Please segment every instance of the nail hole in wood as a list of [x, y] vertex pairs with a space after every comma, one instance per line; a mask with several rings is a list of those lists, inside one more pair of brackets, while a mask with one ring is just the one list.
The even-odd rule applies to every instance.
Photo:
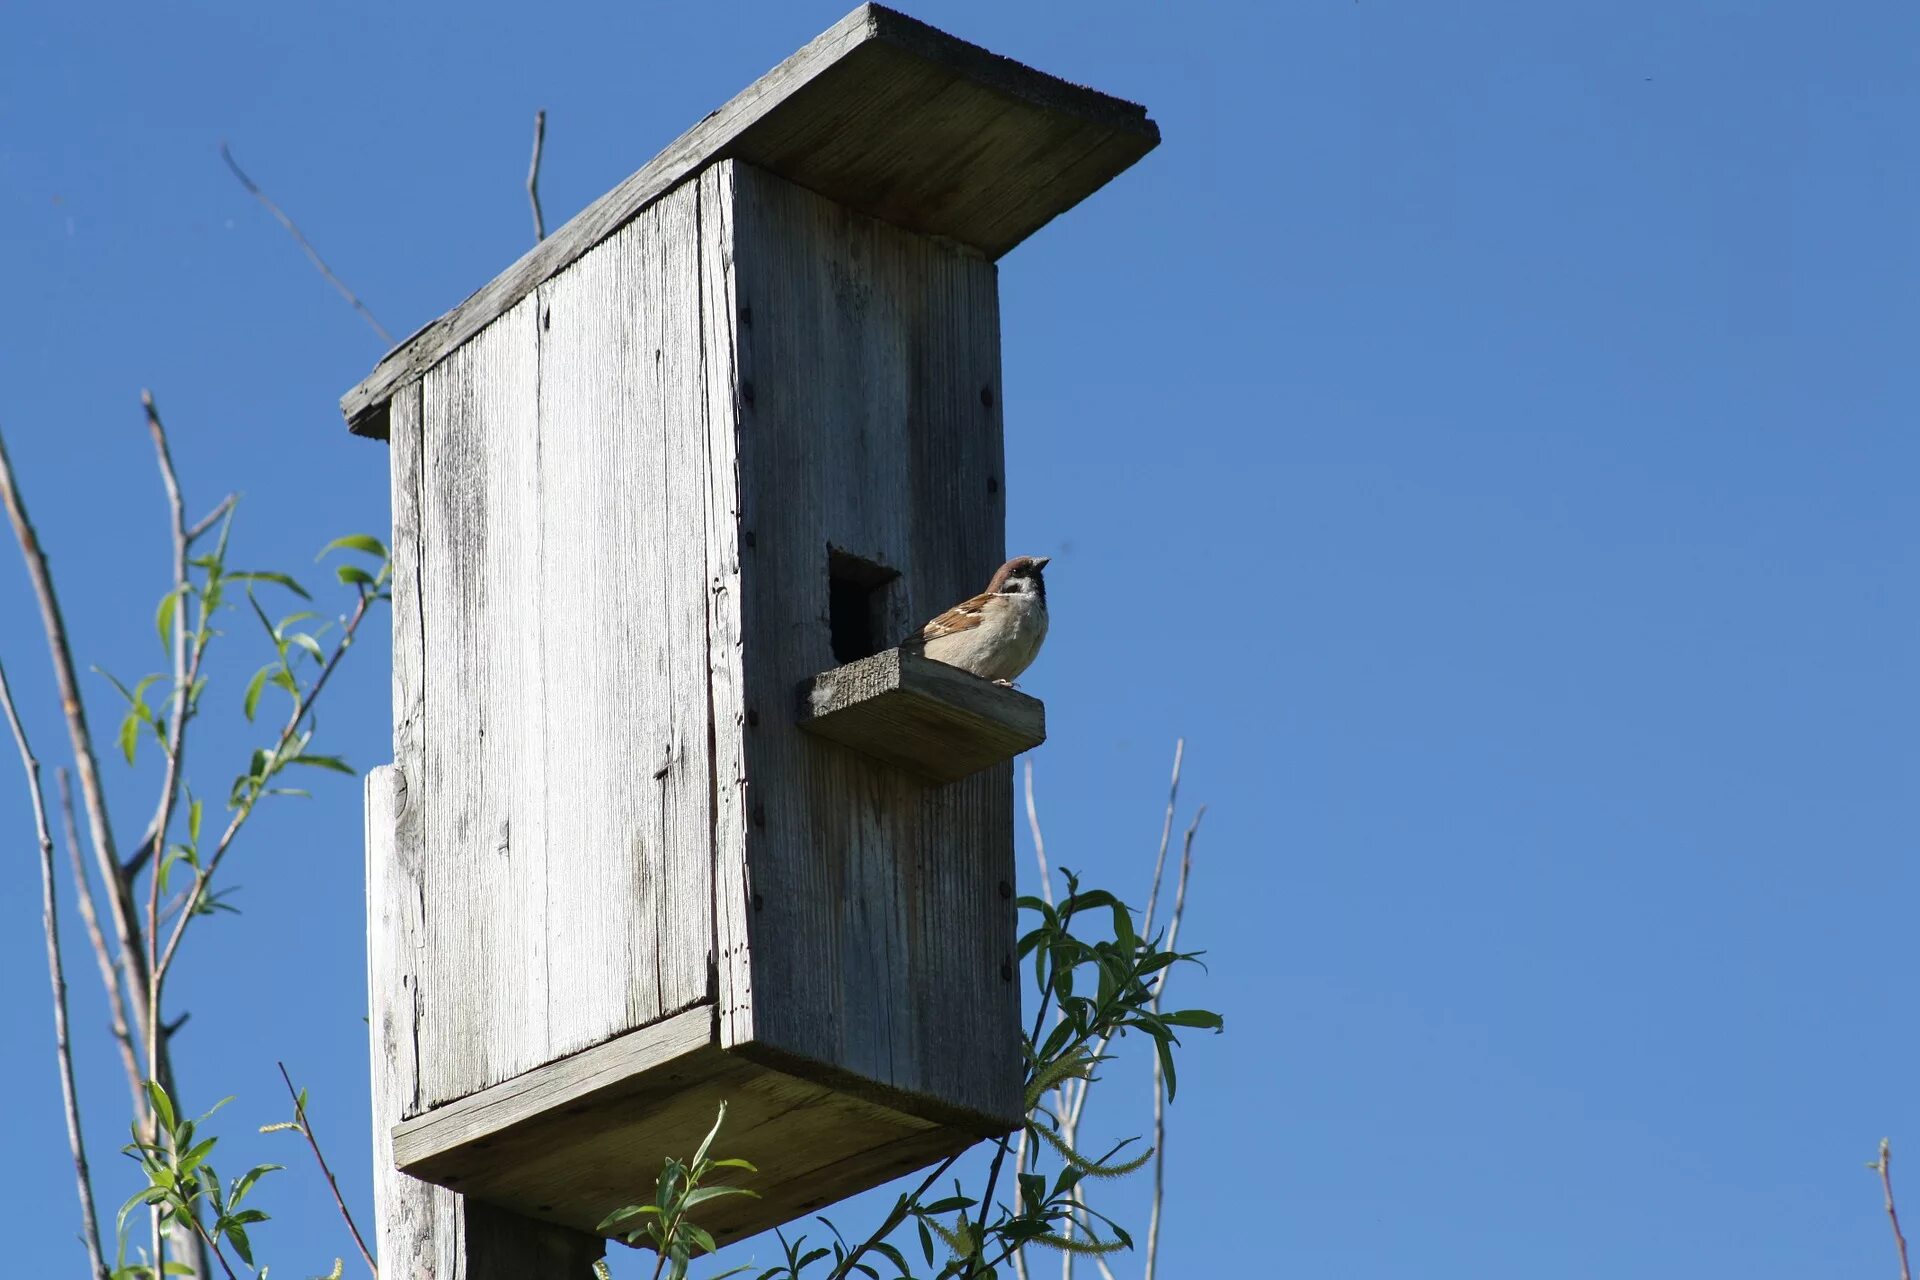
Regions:
[[1000, 488], [999, 479], [995, 476], [989, 476], [987, 486], [990, 494], [997, 494]]
[[980, 399], [983, 407], [991, 408], [994, 403], [994, 395], [991, 386], [982, 386], [980, 393]]

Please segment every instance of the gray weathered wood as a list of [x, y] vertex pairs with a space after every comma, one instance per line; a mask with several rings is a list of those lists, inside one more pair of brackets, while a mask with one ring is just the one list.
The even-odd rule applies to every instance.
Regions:
[[703, 1207], [700, 1223], [723, 1243], [815, 1210], [974, 1143], [980, 1134], [875, 1103], [719, 1050], [712, 1043], [712, 1009], [702, 1007], [562, 1060], [400, 1125], [392, 1137], [398, 1161], [407, 1174], [459, 1187], [465, 1195], [580, 1231], [593, 1231], [608, 1212], [651, 1196], [652, 1180], [666, 1157], [689, 1158], [726, 1102], [729, 1111], [714, 1154], [746, 1158], [757, 1167], [751, 1175], [726, 1175], [754, 1188], [755, 1198], [727, 1198]]
[[[744, 871], [718, 870], [720, 883], [746, 882], [747, 910], [736, 920], [723, 904], [717, 924], [720, 954], [745, 946], [749, 1013], [731, 1011], [721, 1024], [722, 1042], [789, 1071], [816, 1064], [910, 1095], [933, 1098], [1006, 1128], [1021, 1116], [1018, 999], [1012, 969], [1014, 934], [1011, 769], [1004, 762], [941, 789], [800, 729], [794, 695], [801, 682], [833, 666], [827, 614], [829, 547], [899, 571], [887, 612], [900, 628], [972, 593], [1003, 557], [1004, 499], [996, 268], [987, 260], [854, 212], [738, 161], [725, 162], [735, 194], [730, 205], [739, 492], [744, 726], [715, 723], [718, 751], [740, 735], [749, 782]], [[709, 441], [729, 438], [715, 421]]]
[[1158, 129], [1141, 107], [1038, 72], [878, 5], [863, 5], [677, 139], [638, 172], [576, 216], [485, 287], [399, 345], [340, 403], [350, 426], [358, 435], [385, 436], [388, 403], [399, 386], [411, 382], [618, 230], [643, 209], [717, 159], [737, 157], [852, 207], [911, 229], [946, 237], [996, 258], [1134, 163], [1158, 142]]
[[428, 959], [421, 972], [420, 1105], [435, 1106], [550, 1059], [546, 995], [549, 931], [544, 892], [525, 892], [546, 882], [545, 683], [539, 640], [547, 618], [538, 598], [542, 508], [536, 467], [538, 363], [536, 302], [529, 298], [424, 379], [421, 596], [424, 616], [426, 749], [420, 780], [428, 857], [424, 890]]
[[938, 784], [957, 781], [1039, 745], [1045, 738], [1044, 706], [1037, 699], [913, 652], [892, 649], [817, 675], [801, 687], [799, 710], [802, 728]]
[[[399, 1171], [394, 1160], [394, 1126], [418, 1091], [416, 969], [423, 951], [419, 828], [408, 819], [412, 797], [400, 766], [390, 765], [370, 771], [365, 785], [368, 900], [368, 955], [374, 1164], [375, 1248], [382, 1275], [392, 1280], [589, 1280], [591, 1262], [605, 1251], [602, 1239], [486, 1205]], [[396, 403], [395, 440], [418, 439], [417, 395], [412, 406]]]
[[734, 166], [720, 163], [702, 173], [698, 182], [705, 393], [702, 418], [707, 457], [706, 548], [708, 583], [708, 648], [714, 788], [712, 840], [717, 1026], [721, 1044], [752, 1041], [752, 967], [747, 949], [747, 916], [752, 906], [746, 859], [748, 792], [745, 750], [748, 730], [741, 617], [740, 473], [739, 469], [740, 385], [735, 338], [740, 323], [733, 263]]
[[710, 998], [711, 891], [705, 565], [705, 444], [697, 428], [703, 408], [697, 190], [691, 185], [657, 203], [540, 292], [538, 471], [543, 517], [538, 592], [546, 716], [546, 834], [553, 873], [544, 887], [553, 930], [546, 974], [549, 1060]]

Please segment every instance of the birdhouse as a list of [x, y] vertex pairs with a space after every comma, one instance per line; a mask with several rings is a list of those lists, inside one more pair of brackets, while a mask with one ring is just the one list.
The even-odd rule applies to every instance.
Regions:
[[1018, 1126], [1022, 1113], [1010, 759], [1045, 733], [1037, 700], [893, 646], [920, 623], [980, 589], [1003, 558], [1007, 485], [1046, 481], [1005, 472], [996, 259], [1139, 159], [1159, 138], [1144, 109], [1040, 73], [869, 4], [790, 57], [467, 299], [394, 350], [342, 402], [353, 432], [390, 441], [394, 531], [395, 798], [370, 845], [374, 1051], [405, 1086], [390, 1137], [399, 1170], [517, 1213], [590, 1232], [608, 1211], [650, 1196], [664, 1156], [689, 1156], [724, 1100], [730, 1111], [716, 1151], [753, 1160], [758, 1198], [721, 1198], [700, 1221], [723, 1241], [776, 1225]]

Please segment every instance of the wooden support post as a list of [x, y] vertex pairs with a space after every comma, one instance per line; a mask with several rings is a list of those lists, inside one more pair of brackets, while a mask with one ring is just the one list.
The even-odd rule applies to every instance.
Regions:
[[396, 764], [375, 769], [367, 776], [365, 797], [371, 1086], [378, 1260], [384, 1280], [587, 1280], [592, 1262], [604, 1254], [604, 1240], [499, 1210], [397, 1171], [393, 1156], [393, 1130], [421, 1089], [418, 1056], [418, 953], [422, 945], [421, 824], [418, 804], [409, 804], [408, 769], [418, 778], [422, 740], [420, 599], [418, 594], [420, 393], [416, 386], [395, 397], [392, 458], [395, 652], [394, 671]]

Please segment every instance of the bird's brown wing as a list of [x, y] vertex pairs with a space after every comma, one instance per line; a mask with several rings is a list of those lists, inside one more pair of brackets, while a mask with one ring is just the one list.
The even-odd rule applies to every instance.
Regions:
[[902, 643], [906, 647], [922, 647], [929, 641], [960, 633], [978, 627], [986, 617], [985, 606], [992, 596], [984, 593], [951, 608], [927, 623]]

